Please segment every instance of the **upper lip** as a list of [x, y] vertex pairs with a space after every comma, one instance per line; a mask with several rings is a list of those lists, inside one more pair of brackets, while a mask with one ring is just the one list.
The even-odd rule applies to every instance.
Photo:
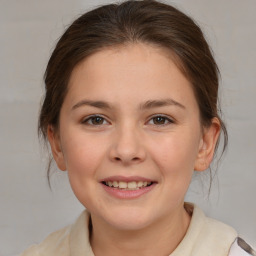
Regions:
[[134, 181], [137, 182], [141, 181], [152, 182], [156, 182], [151, 179], [139, 176], [126, 176], [128, 177], [124, 176], [111, 176], [107, 177], [101, 180], [100, 182], [115, 181], [130, 182]]

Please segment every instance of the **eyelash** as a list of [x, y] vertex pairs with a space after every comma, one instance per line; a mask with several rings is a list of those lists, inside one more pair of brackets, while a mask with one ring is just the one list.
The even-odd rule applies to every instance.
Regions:
[[[161, 127], [165, 126], [175, 123], [172, 119], [164, 115], [156, 115], [154, 116], [153, 116], [149, 119], [152, 120], [156, 118], [160, 118], [159, 117], [163, 119], [169, 123], [165, 124], [156, 125]], [[101, 118], [101, 120], [106, 120], [105, 118], [100, 115], [93, 115], [83, 120], [82, 121], [81, 123], [85, 125], [94, 126], [99, 126], [104, 124], [93, 125], [95, 124], [89, 124], [88, 121], [92, 120], [94, 118]]]

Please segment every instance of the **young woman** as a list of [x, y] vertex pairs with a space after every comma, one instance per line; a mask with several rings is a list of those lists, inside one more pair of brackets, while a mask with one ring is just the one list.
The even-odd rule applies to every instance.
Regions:
[[218, 69], [207, 43], [199, 27], [188, 17], [173, 7], [156, 1], [145, 0], [106, 5], [84, 14], [69, 27], [60, 39], [49, 61], [45, 75], [46, 93], [39, 120], [39, 130], [51, 146], [53, 157], [60, 170], [68, 172], [70, 183], [75, 195], [86, 209], [74, 224], [50, 235], [43, 242], [28, 249], [23, 255], [86, 256], [144, 255], [199, 256], [256, 255], [253, 251], [237, 234], [233, 228], [207, 217], [196, 205], [183, 202], [194, 171], [203, 171], [209, 168], [217, 148], [221, 131], [224, 136], [224, 150], [227, 140], [226, 128], [218, 113]]

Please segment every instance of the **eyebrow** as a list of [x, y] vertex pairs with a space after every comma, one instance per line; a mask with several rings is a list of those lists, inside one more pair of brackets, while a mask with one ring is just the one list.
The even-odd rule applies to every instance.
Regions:
[[[154, 100], [149, 100], [139, 105], [139, 109], [142, 110], [150, 109], [158, 107], [171, 106], [177, 106], [183, 109], [186, 109], [185, 106], [178, 102], [170, 98], [166, 98], [168, 99]], [[90, 106], [102, 109], [112, 109], [113, 107], [108, 102], [102, 101], [97, 101], [87, 100], [85, 99], [80, 101], [72, 107], [72, 110], [74, 110], [82, 106]]]

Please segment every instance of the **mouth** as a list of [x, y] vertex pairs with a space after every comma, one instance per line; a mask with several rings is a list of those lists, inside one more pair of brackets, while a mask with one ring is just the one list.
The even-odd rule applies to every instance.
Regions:
[[113, 181], [102, 181], [101, 183], [106, 186], [114, 189], [123, 190], [137, 190], [144, 189], [144, 188], [152, 186], [152, 185], [157, 182], [149, 181], [130, 181], [128, 182], [115, 180]]
[[101, 180], [100, 182], [103, 188], [107, 194], [116, 198], [121, 199], [135, 199], [139, 198], [145, 194], [151, 193], [149, 192], [156, 189], [155, 188], [158, 182], [152, 180], [144, 177], [136, 176], [124, 177], [126, 176], [112, 176]]

